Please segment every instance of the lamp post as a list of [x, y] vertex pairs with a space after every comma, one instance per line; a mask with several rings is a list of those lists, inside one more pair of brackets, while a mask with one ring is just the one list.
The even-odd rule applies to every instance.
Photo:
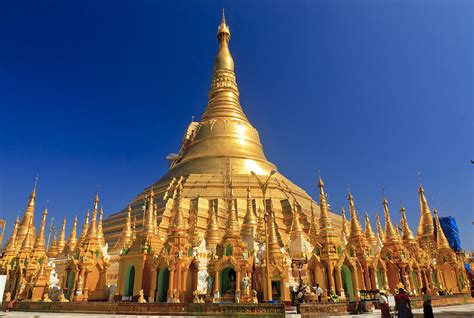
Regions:
[[263, 199], [264, 213], [265, 227], [264, 225], [265, 231], [265, 241], [266, 251], [265, 255], [266, 261], [266, 276], [267, 294], [266, 301], [272, 301], [272, 290], [271, 286], [270, 267], [269, 245], [268, 240], [268, 230], [267, 226], [268, 214], [266, 207], [266, 192], [270, 179], [276, 172], [275, 170], [272, 170], [264, 182], [262, 182], [254, 171], [251, 171], [251, 174], [255, 177], [259, 184], [260, 190], [261, 188]]

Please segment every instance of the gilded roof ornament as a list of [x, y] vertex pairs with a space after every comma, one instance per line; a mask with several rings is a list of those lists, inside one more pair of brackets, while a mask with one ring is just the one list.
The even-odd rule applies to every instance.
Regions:
[[324, 185], [323, 181], [321, 177], [319, 177], [318, 185], [320, 192], [320, 232], [323, 236], [326, 233], [331, 232], [333, 231], [331, 219], [329, 215], [329, 212], [326, 200], [326, 196], [324, 190]]
[[349, 192], [348, 197], [349, 207], [351, 220], [350, 223], [350, 237], [353, 238], [351, 237], [361, 236], [362, 234], [362, 230], [359, 218], [358, 217], [355, 208], [353, 197], [351, 193], [352, 192]]
[[103, 230], [103, 207], [101, 206], [99, 214], [99, 218], [97, 228], [97, 236], [99, 244], [100, 247], [104, 247], [106, 244], [104, 235]]
[[409, 226], [406, 216], [406, 211], [403, 205], [402, 205], [400, 209], [401, 216], [402, 236], [402, 240], [406, 242], [408, 242], [415, 241], [415, 237], [412, 231]]
[[83, 247], [83, 245], [85, 242], [86, 237], [89, 229], [89, 225], [90, 211], [88, 210], [84, 221], [82, 229], [81, 234], [78, 241], [76, 246], [79, 247]]
[[424, 189], [420, 183], [420, 185], [418, 190], [420, 198], [420, 221], [418, 227], [418, 237], [433, 237], [434, 233], [434, 229], [433, 218], [428, 204], [425, 196]]
[[368, 213], [366, 210], [365, 215], [365, 234], [367, 239], [371, 246], [375, 246], [377, 243], [377, 237], [376, 237], [371, 225]]
[[433, 212], [435, 216], [436, 230], [436, 238], [437, 248], [440, 249], [449, 249], [450, 247], [449, 243], [440, 224], [438, 213], [436, 208], [434, 208]]
[[388, 207], [388, 200], [384, 196], [383, 202], [384, 214], [386, 223], [385, 230], [385, 242], [389, 242], [398, 241], [399, 237], [398, 238], [398, 234], [395, 230], [391, 221], [390, 215]]
[[65, 247], [66, 243], [66, 218], [65, 216], [62, 225], [62, 226], [57, 244], [58, 249], [58, 253], [61, 254], [63, 251]]
[[74, 218], [73, 222], [73, 226], [69, 237], [63, 252], [65, 254], [72, 254], [77, 244], [77, 220], [78, 222], [77, 215]]
[[127, 213], [126, 222], [125, 226], [122, 231], [121, 235], [114, 248], [119, 249], [127, 248], [131, 245], [133, 237], [133, 233], [131, 215], [132, 209], [130, 203], [128, 206]]
[[46, 220], [48, 213], [48, 208], [46, 207], [43, 212], [42, 217], [41, 225], [39, 231], [39, 232], [34, 245], [34, 249], [35, 251], [44, 252], [46, 248], [45, 241], [45, 232]]

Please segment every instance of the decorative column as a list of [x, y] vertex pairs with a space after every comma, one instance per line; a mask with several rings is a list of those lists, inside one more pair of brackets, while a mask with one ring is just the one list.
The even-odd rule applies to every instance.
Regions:
[[370, 270], [371, 274], [372, 275], [368, 275], [370, 276], [371, 285], [371, 289], [373, 290], [377, 289], [376, 274], [376, 269], [372, 267], [371, 272]]
[[169, 268], [169, 281], [168, 292], [172, 291], [174, 288], [174, 282], [175, 272], [176, 268], [174, 266], [173, 268]]
[[240, 293], [241, 287], [241, 272], [239, 268], [237, 271], [236, 269], [236, 292]]
[[361, 299], [360, 298], [360, 294], [359, 290], [360, 290], [359, 286], [360, 286], [359, 284], [357, 272], [358, 272], [356, 268], [354, 266], [353, 271], [353, 279], [354, 297], [357, 300]]
[[363, 271], [364, 279], [364, 289], [367, 290], [372, 289], [370, 285], [371, 285], [371, 283], [369, 273], [369, 269], [366, 263], [365, 262]]
[[328, 265], [328, 269], [327, 273], [329, 280], [328, 278], [329, 283], [328, 290], [328, 295], [330, 294], [330, 290], [333, 289], [333, 290], [336, 294], [336, 288], [334, 280], [333, 271], [333, 266], [331, 262], [329, 260]]
[[345, 298], [345, 293], [343, 287], [342, 281], [342, 277], [340, 267], [336, 267], [335, 269], [336, 275], [336, 289], [334, 292], [338, 294], [341, 298]]
[[219, 271], [217, 269], [215, 272], [215, 286], [214, 291], [215, 293], [219, 293], [220, 279]]

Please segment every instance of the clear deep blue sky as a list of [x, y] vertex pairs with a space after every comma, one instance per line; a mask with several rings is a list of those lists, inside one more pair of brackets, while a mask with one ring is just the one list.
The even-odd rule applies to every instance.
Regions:
[[166, 154], [177, 151], [184, 131], [192, 116], [199, 117], [205, 108], [216, 46], [216, 31], [223, 5], [232, 34], [230, 46], [235, 62], [242, 104], [247, 115], [259, 132], [268, 158], [288, 177], [317, 198], [316, 175], [321, 170], [332, 206], [339, 212], [341, 204], [346, 202], [348, 183], [353, 192], [359, 212], [369, 211], [371, 217], [382, 210], [382, 187], [389, 200], [392, 218], [399, 221], [400, 200], [405, 205], [412, 230], [416, 231], [419, 213], [417, 170], [421, 170], [422, 180], [431, 208], [437, 207], [441, 215], [456, 215], [462, 234], [462, 245], [474, 249], [473, 220], [473, 147], [473, 1], [356, 1], [214, 1], [168, 2], [150, 1], [3, 1], [0, 5], [0, 216], [9, 220], [8, 235], [16, 214], [25, 208], [35, 175], [39, 174], [36, 222], [48, 199], [50, 215], [60, 218], [67, 214], [69, 230], [73, 215], [78, 212], [82, 223], [85, 211], [91, 206], [97, 184], [101, 185], [100, 195], [106, 215], [120, 210], [144, 188], [161, 177], [167, 170]]

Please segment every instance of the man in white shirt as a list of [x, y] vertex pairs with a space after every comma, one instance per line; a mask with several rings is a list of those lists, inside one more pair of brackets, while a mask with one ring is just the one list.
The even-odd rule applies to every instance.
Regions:
[[318, 298], [318, 302], [321, 302], [322, 298], [322, 294], [323, 292], [321, 288], [317, 282], [315, 289], [314, 287], [315, 291], [315, 292]]

